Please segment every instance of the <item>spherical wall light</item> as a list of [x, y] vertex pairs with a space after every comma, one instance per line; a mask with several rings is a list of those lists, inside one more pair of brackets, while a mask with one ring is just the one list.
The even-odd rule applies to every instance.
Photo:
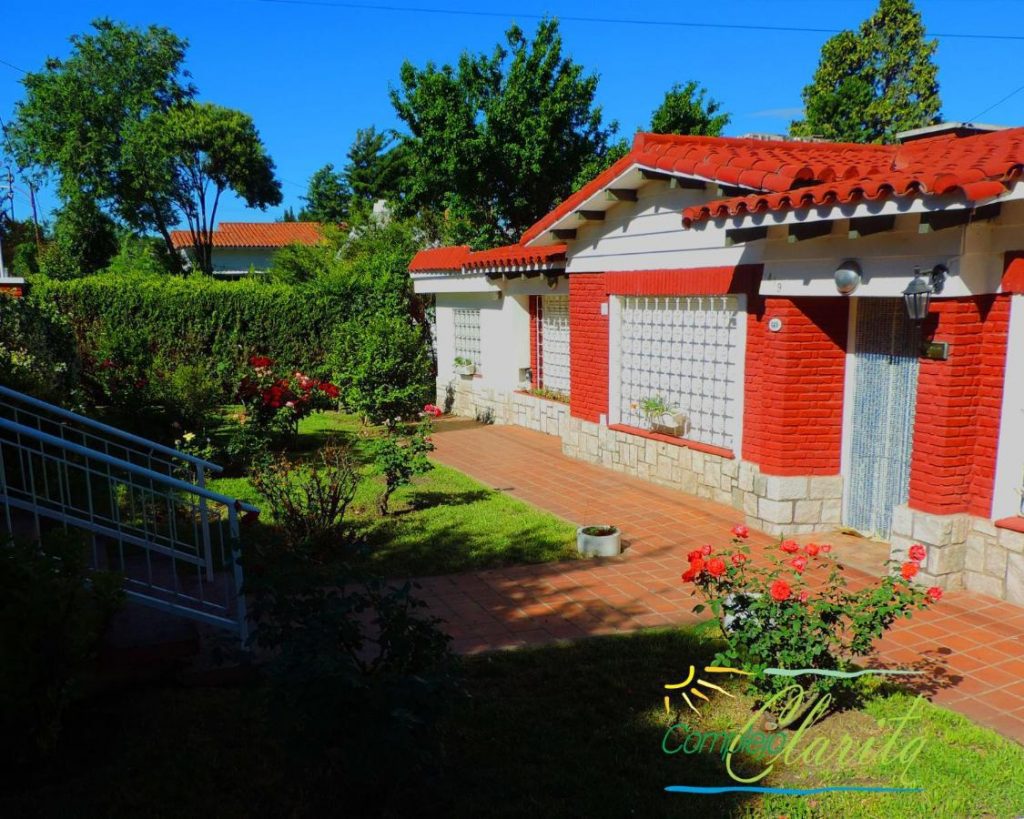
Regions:
[[855, 260], [846, 260], [839, 265], [834, 274], [834, 279], [836, 287], [839, 293], [843, 295], [850, 295], [856, 290], [860, 283], [862, 278], [861, 268]]

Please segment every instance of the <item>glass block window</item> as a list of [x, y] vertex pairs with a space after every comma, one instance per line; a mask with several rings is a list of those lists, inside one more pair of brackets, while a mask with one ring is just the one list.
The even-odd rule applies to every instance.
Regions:
[[455, 357], [469, 359], [478, 367], [481, 365], [480, 342], [480, 309], [470, 309], [458, 308], [454, 310], [455, 334]]
[[691, 297], [624, 297], [620, 302], [619, 410], [621, 423], [644, 428], [646, 421], [638, 405], [646, 398], [660, 397], [675, 411], [684, 413], [690, 423], [684, 437], [710, 445], [731, 449], [735, 446], [738, 427], [740, 342], [737, 298], [728, 296], [695, 296]]
[[569, 310], [569, 296], [543, 296], [541, 305], [541, 384], [544, 388], [565, 394], [569, 394], [570, 384]]

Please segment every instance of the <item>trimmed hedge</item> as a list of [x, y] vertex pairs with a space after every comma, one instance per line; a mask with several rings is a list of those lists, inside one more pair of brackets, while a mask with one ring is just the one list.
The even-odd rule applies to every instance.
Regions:
[[264, 354], [287, 368], [299, 368], [316, 377], [327, 377], [327, 355], [332, 334], [352, 313], [349, 289], [343, 281], [325, 278], [301, 285], [272, 284], [253, 280], [222, 281], [196, 276], [186, 278], [133, 274], [102, 274], [66, 281], [38, 278], [31, 292], [32, 302], [50, 304], [70, 322], [85, 362], [94, 357], [97, 340], [128, 333], [136, 336], [155, 355], [183, 363], [199, 359], [209, 361], [225, 379], [231, 378], [249, 355]]

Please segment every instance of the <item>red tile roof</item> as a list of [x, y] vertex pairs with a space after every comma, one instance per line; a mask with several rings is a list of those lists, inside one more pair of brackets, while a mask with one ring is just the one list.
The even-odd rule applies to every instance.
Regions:
[[520, 244], [469, 253], [465, 260], [465, 268], [470, 269], [500, 269], [505, 268], [514, 269], [556, 266], [559, 261], [564, 261], [567, 248], [566, 244], [561, 244], [535, 248], [527, 248]]
[[[311, 245], [323, 240], [323, 225], [318, 222], [295, 222], [261, 223], [221, 222], [213, 232], [213, 246], [225, 248], [236, 247], [252, 247], [275, 248], [295, 243]], [[172, 244], [176, 249], [190, 248], [192, 244], [191, 232], [185, 230], [171, 231]]]
[[441, 271], [460, 271], [467, 255], [471, 252], [468, 245], [430, 248], [419, 251], [413, 258], [408, 268], [410, 272]]
[[[757, 213], [851, 203], [863, 200], [957, 194], [974, 204], [1003, 194], [1024, 173], [1024, 127], [970, 136], [947, 135], [917, 140], [902, 145], [876, 146], [886, 156], [875, 167], [829, 179], [821, 179], [821, 183], [788, 191], [727, 198], [685, 209], [683, 216], [684, 227], [708, 219]], [[816, 148], [827, 146], [812, 144]]]
[[604, 172], [565, 200], [526, 231], [520, 243], [528, 244], [565, 216], [571, 213], [634, 165], [663, 172], [696, 177], [723, 184], [783, 192], [801, 183], [853, 178], [878, 171], [890, 162], [887, 146], [779, 141], [744, 138], [689, 136], [637, 133], [630, 152]]

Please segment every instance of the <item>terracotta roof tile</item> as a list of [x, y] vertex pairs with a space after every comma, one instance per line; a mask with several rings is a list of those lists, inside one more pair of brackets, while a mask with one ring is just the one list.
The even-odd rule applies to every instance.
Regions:
[[430, 248], [419, 251], [413, 258], [408, 268], [410, 272], [441, 271], [451, 271], [456, 272], [460, 271], [467, 255], [471, 252], [469, 246], [462, 245], [458, 246]]
[[[213, 247], [265, 247], [269, 248], [282, 247], [294, 243], [311, 245], [323, 240], [323, 225], [318, 222], [293, 222], [263, 223], [221, 222], [213, 232]], [[172, 244], [176, 249], [190, 248], [192, 244], [191, 232], [185, 230], [171, 231]]]
[[[969, 202], [978, 202], [1002, 195], [1024, 172], [1024, 127], [968, 136], [945, 135], [913, 141], [902, 145], [875, 146], [875, 160], [862, 166], [851, 165], [835, 178], [826, 180], [816, 171], [820, 183], [793, 191], [778, 190], [766, 180], [759, 186], [773, 192], [718, 200], [686, 209], [683, 214], [684, 227], [708, 219], [836, 204], [846, 204], [862, 200], [960, 194]], [[815, 143], [804, 145], [827, 154], [830, 149], [843, 149], [855, 147]]]
[[566, 244], [562, 244], [533, 248], [529, 248], [519, 244], [469, 253], [464, 264], [467, 269], [518, 269], [557, 266], [557, 262], [564, 261], [567, 248]]

